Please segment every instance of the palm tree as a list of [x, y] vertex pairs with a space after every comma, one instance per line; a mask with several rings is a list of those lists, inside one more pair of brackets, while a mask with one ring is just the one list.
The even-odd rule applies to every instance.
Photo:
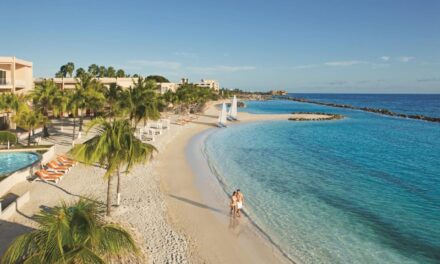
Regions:
[[116, 77], [116, 71], [114, 67], [110, 66], [109, 68], [108, 66], [106, 73], [106, 77]]
[[109, 122], [102, 118], [93, 119], [88, 125], [87, 132], [96, 127], [97, 134], [93, 137], [82, 144], [75, 146], [71, 151], [72, 155], [77, 159], [88, 164], [96, 163], [107, 171], [103, 176], [107, 181], [107, 215], [111, 214], [111, 194], [112, 176], [116, 173], [118, 176], [118, 201], [120, 198], [120, 183], [119, 178], [120, 168], [125, 167], [125, 172], [128, 172], [135, 164], [147, 161], [151, 156], [152, 152], [156, 150], [153, 145], [143, 143], [134, 136], [134, 130], [127, 120], [116, 120]]
[[60, 69], [55, 75], [55, 77], [59, 78], [63, 78], [67, 77], [67, 67], [66, 65], [62, 65], [60, 68]]
[[96, 111], [102, 107], [105, 99], [102, 91], [102, 87], [101, 83], [97, 80], [90, 74], [84, 74], [77, 78], [77, 83], [75, 86], [74, 93], [71, 98], [72, 100], [71, 105], [75, 105], [80, 112], [79, 116], [80, 120], [79, 127], [79, 131], [82, 131], [83, 119], [83, 111], [87, 109]]
[[115, 84], [111, 84], [108, 88], [104, 90], [104, 95], [106, 100], [107, 108], [107, 114], [110, 118], [114, 118], [116, 116], [121, 114], [122, 113], [121, 104], [121, 99], [123, 95], [123, 92], [122, 87]]
[[9, 126], [11, 120], [10, 119], [10, 114], [18, 111], [20, 105], [24, 102], [24, 98], [11, 93], [4, 93], [0, 95], [0, 111], [6, 112], [8, 125]]
[[[34, 110], [37, 111], [48, 118], [49, 110], [53, 110], [57, 111], [56, 107], [64, 100], [61, 92], [53, 80], [44, 80], [39, 86], [38, 84], [29, 96], [33, 102]], [[43, 130], [43, 136], [46, 137], [50, 136], [48, 129], [46, 125], [44, 125]]]
[[75, 78], [76, 76], [77, 78], [86, 73], [86, 71], [81, 67], [77, 69], [75, 74]]
[[124, 71], [125, 70], [119, 69], [118, 69], [116, 73], [116, 77], [121, 78], [126, 77], [126, 75]]
[[99, 66], [95, 64], [91, 64], [88, 68], [88, 73], [95, 77], [97, 77], [99, 73]]
[[114, 259], [121, 257], [139, 259], [139, 251], [131, 235], [119, 225], [105, 222], [102, 216], [103, 208], [100, 204], [93, 200], [81, 198], [76, 202], [69, 204], [63, 202], [60, 206], [56, 206], [48, 210], [43, 210], [34, 218], [39, 226], [37, 229], [19, 236], [10, 244], [1, 261], [2, 264], [25, 263], [65, 263], [69, 264], [82, 263], [107, 263]]
[[103, 78], [101, 77], [106, 77], [107, 75], [107, 70], [105, 66], [99, 66], [98, 71], [98, 77]]
[[24, 128], [28, 133], [28, 141], [27, 145], [30, 146], [31, 138], [31, 133], [35, 128], [46, 124], [49, 123], [48, 119], [40, 113], [38, 112], [33, 111], [26, 105], [22, 105], [17, 113], [13, 118], [14, 122], [16, 122], [18, 126]]
[[155, 90], [156, 89], [156, 85], [154, 81], [147, 81], [141, 77], [139, 77], [138, 80], [133, 83], [133, 86], [126, 90], [121, 98], [121, 107], [125, 109], [134, 128], [142, 119], [145, 123], [149, 119], [156, 120], [160, 118], [159, 108], [158, 110], [159, 99], [157, 94]]
[[54, 100], [53, 109], [53, 115], [61, 118], [61, 129], [63, 132], [64, 122], [64, 115], [68, 110], [69, 105], [69, 101], [70, 97], [69, 96], [69, 92], [68, 92], [64, 90], [60, 90], [60, 96], [56, 99], [58, 100]]
[[75, 91], [66, 91], [65, 94], [67, 99], [66, 106], [66, 111], [70, 112], [73, 118], [73, 122], [72, 139], [72, 143], [75, 139], [76, 125], [76, 119], [78, 111], [78, 100], [79, 102], [78, 93]]
[[68, 73], [69, 77], [72, 77], [75, 67], [73, 62], [69, 62], [65, 65], [66, 69], [65, 68], [66, 72], [66, 76]]

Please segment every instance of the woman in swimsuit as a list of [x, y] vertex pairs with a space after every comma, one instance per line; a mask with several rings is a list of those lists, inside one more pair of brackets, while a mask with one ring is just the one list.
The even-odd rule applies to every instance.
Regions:
[[236, 209], [236, 213], [239, 218], [241, 215], [241, 211], [243, 207], [244, 197], [239, 188], [235, 193], [236, 193], [237, 204]]

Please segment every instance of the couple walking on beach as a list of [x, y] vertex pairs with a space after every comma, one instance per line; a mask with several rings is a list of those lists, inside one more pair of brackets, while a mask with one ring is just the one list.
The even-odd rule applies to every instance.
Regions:
[[230, 215], [234, 217], [240, 217], [241, 215], [241, 209], [243, 208], [244, 196], [241, 192], [240, 189], [236, 189], [238, 190], [234, 191], [231, 197], [230, 210]]

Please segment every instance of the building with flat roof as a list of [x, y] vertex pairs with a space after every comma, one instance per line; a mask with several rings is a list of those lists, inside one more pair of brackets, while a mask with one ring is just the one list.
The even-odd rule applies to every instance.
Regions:
[[33, 80], [33, 63], [14, 57], [0, 57], [0, 92], [24, 93], [29, 91], [33, 89], [34, 85]]
[[[101, 78], [97, 78], [99, 82], [106, 86], [111, 86], [109, 85], [115, 84], [119, 86], [123, 89], [126, 89], [133, 85], [133, 83], [138, 81], [138, 77], [123, 77], [119, 78], [113, 77], [103, 77]], [[77, 78], [36, 78], [34, 81], [36, 85], [40, 84], [45, 80], [53, 80], [60, 89], [65, 90], [74, 89], [77, 82]], [[169, 90], [175, 92], [179, 85], [175, 83], [157, 83], [157, 87], [161, 94], [163, 94]]]
[[212, 89], [216, 91], [219, 91], [220, 87], [219, 82], [216, 80], [208, 80], [202, 79], [200, 83], [197, 84], [198, 86]]
[[[35, 78], [34, 80], [35, 84], [39, 84], [43, 82], [45, 80], [53, 80], [54, 82], [60, 89], [65, 90], [74, 89], [78, 81], [77, 80], [78, 78], [71, 77], [68, 77], [64, 78]], [[139, 79], [135, 77], [123, 77], [119, 78], [113, 77], [103, 77], [101, 78], [97, 78], [101, 84], [108, 86], [112, 84], [115, 84], [119, 86], [124, 89], [126, 89], [134, 84], [132, 83], [135, 82]]]

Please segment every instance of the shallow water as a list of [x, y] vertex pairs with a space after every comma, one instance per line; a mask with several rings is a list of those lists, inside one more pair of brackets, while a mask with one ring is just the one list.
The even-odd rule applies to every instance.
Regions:
[[340, 113], [346, 116], [344, 120], [309, 122], [276, 121], [260, 122], [234, 126], [214, 132], [206, 139], [205, 150], [212, 168], [224, 183], [227, 192], [240, 187], [246, 196], [246, 210], [255, 223], [260, 227], [290, 256], [308, 263], [440, 263], [440, 142], [440, 124], [382, 116], [375, 114], [287, 101], [270, 101], [265, 102], [249, 102], [246, 111], [257, 113], [289, 113], [293, 111], [310, 111]]

